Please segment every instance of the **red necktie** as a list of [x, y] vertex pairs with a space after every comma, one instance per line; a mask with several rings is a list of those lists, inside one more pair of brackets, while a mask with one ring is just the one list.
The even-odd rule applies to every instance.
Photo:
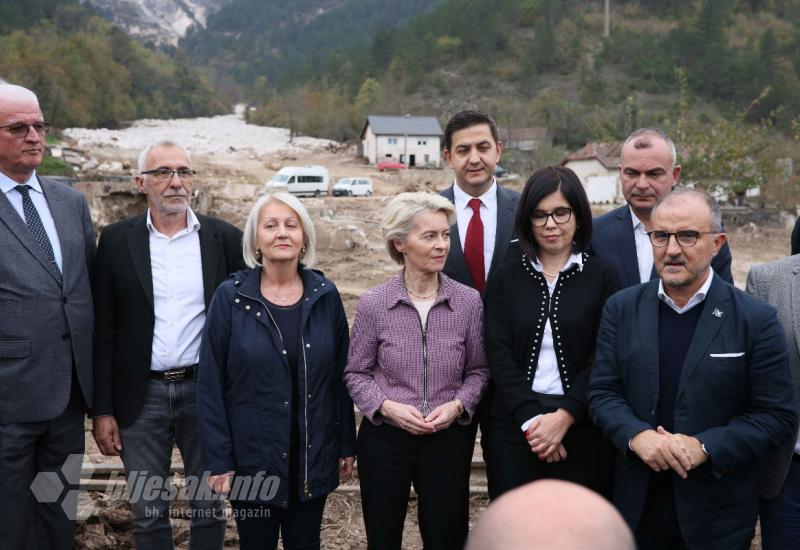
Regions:
[[474, 288], [482, 294], [485, 284], [484, 251], [484, 229], [480, 214], [480, 208], [481, 202], [479, 198], [474, 198], [469, 201], [468, 206], [473, 209], [473, 214], [468, 225], [465, 241], [464, 250], [464, 255], [467, 266], [472, 279]]

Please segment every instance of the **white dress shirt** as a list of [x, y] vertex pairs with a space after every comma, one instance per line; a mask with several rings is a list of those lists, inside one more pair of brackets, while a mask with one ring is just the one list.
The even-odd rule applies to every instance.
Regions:
[[[537, 362], [537, 366], [532, 385], [532, 391], [542, 394], [563, 396], [564, 392], [555, 351], [551, 325], [548, 316], [545, 326]], [[582, 254], [576, 253], [571, 255], [567, 262], [560, 272], [570, 269], [573, 265], [577, 265], [580, 271], [583, 267], [583, 259]], [[530, 264], [539, 272], [543, 272], [543, 267], [538, 258]], [[558, 280], [558, 276], [552, 283], [548, 282], [548, 290], [551, 297]], [[520, 428], [524, 431], [540, 414], [524, 422]]]
[[705, 282], [683, 307], [679, 307], [665, 292], [663, 282], [659, 279], [658, 297], [667, 305], [677, 313], [680, 314], [687, 312], [703, 302], [711, 285], [714, 274], [713, 269], [709, 267], [709, 274]]
[[168, 238], [153, 226], [149, 210], [147, 214], [155, 316], [151, 363], [151, 370], [161, 371], [196, 364], [199, 358], [199, 349], [202, 329], [205, 321], [205, 303], [199, 235], [200, 224], [192, 209], [187, 210], [187, 227]]
[[647, 230], [631, 208], [631, 212], [638, 266], [640, 277], [640, 282], [644, 283], [650, 280], [654, 262], [653, 256], [652, 245], [647, 234]]
[[[492, 185], [484, 194], [476, 198], [481, 200], [480, 214], [484, 229], [484, 264], [485, 276], [487, 279], [491, 265], [495, 244], [498, 206], [497, 205], [497, 185], [494, 179]], [[456, 182], [453, 186], [454, 198], [454, 204], [456, 212], [456, 219], [462, 250], [464, 250], [466, 236], [469, 223], [473, 215], [473, 211], [468, 202], [473, 198], [458, 187]]]
[[[46, 233], [51, 243], [56, 264], [63, 275], [63, 257], [59, 238], [53, 217], [39, 181], [34, 171], [25, 183], [34, 192], [29, 192], [32, 202], [38, 213]], [[14, 188], [20, 184], [0, 172], [0, 188], [23, 221], [25, 222], [22, 195]]]

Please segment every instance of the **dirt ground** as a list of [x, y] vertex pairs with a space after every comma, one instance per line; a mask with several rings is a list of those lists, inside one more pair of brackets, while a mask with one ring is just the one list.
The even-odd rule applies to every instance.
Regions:
[[[263, 184], [282, 165], [323, 164], [331, 172], [331, 185], [342, 176], [370, 176], [375, 184], [375, 196], [352, 198], [323, 197], [302, 200], [315, 220], [318, 237], [317, 266], [339, 287], [351, 323], [357, 300], [363, 291], [383, 281], [399, 268], [390, 260], [384, 248], [380, 233], [381, 212], [389, 198], [399, 191], [443, 188], [453, 180], [450, 170], [413, 170], [383, 174], [357, 160], [352, 151], [337, 153], [326, 151], [262, 158], [235, 154], [194, 159], [195, 167], [201, 174], [196, 184], [195, 210], [224, 218], [241, 227], [250, 207], [263, 190]], [[126, 503], [107, 499], [97, 492], [82, 495], [81, 504], [92, 512], [89, 518], [80, 522], [76, 542], [77, 548], [131, 548], [130, 513]], [[733, 256], [733, 271], [737, 286], [743, 287], [751, 265], [788, 255], [790, 227], [780, 225], [759, 227], [751, 224], [743, 227], [730, 227], [728, 236]], [[336, 491], [329, 498], [324, 517], [322, 535], [324, 549], [366, 549], [366, 544], [358, 492], [352, 491]], [[141, 198], [130, 194], [130, 183], [121, 185], [125, 191], [91, 189], [87, 192], [98, 229], [110, 222], [143, 211], [144, 204]], [[416, 550], [422, 548], [416, 521], [416, 503], [412, 498], [406, 521], [404, 549]], [[188, 533], [186, 520], [175, 520], [175, 533], [179, 548], [187, 548]], [[487, 504], [486, 496], [478, 494], [471, 498], [471, 524]], [[113, 460], [101, 456], [87, 431], [87, 459], [95, 463]], [[136, 151], [104, 151], [103, 155], [114, 160], [133, 160]], [[236, 547], [238, 538], [231, 518], [225, 546]], [[481, 473], [477, 471], [471, 485], [486, 486]], [[521, 178], [513, 178], [503, 183], [517, 189], [521, 187]]]

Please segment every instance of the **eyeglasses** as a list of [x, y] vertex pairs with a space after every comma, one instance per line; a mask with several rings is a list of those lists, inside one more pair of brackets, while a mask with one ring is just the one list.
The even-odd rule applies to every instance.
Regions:
[[535, 211], [531, 218], [533, 226], [540, 227], [547, 225], [548, 218], [552, 217], [554, 222], [557, 224], [562, 224], [566, 223], [571, 219], [572, 209], [567, 207], [556, 208], [556, 209], [549, 213], [541, 211]]
[[181, 181], [190, 181], [196, 173], [194, 170], [183, 168], [175, 170], [164, 168], [158, 168], [156, 169], [146, 170], [139, 173], [142, 175], [151, 175], [160, 181], [171, 181], [174, 174], [177, 174]]
[[700, 235], [705, 234], [710, 234], [715, 235], [721, 233], [714, 231], [705, 231], [683, 230], [677, 232], [655, 231], [651, 231], [647, 233], [652, 245], [656, 247], [666, 247], [669, 243], [670, 238], [674, 236], [679, 246], [684, 247], [691, 247], [695, 245]]
[[12, 136], [19, 137], [28, 136], [29, 128], [33, 128], [36, 133], [42, 138], [50, 128], [51, 124], [44, 122], [27, 123], [21, 122], [16, 122], [11, 124], [0, 126], [0, 129], [7, 129]]

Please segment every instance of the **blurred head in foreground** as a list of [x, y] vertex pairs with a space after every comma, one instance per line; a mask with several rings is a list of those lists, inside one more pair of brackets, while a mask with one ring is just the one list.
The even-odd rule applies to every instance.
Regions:
[[622, 517], [612, 505], [599, 495], [577, 484], [555, 480], [542, 480], [531, 483], [507, 493], [491, 504], [481, 517], [469, 537], [466, 550], [526, 550], [532, 548], [543, 550], [635, 550], [634, 540], [631, 532]]

